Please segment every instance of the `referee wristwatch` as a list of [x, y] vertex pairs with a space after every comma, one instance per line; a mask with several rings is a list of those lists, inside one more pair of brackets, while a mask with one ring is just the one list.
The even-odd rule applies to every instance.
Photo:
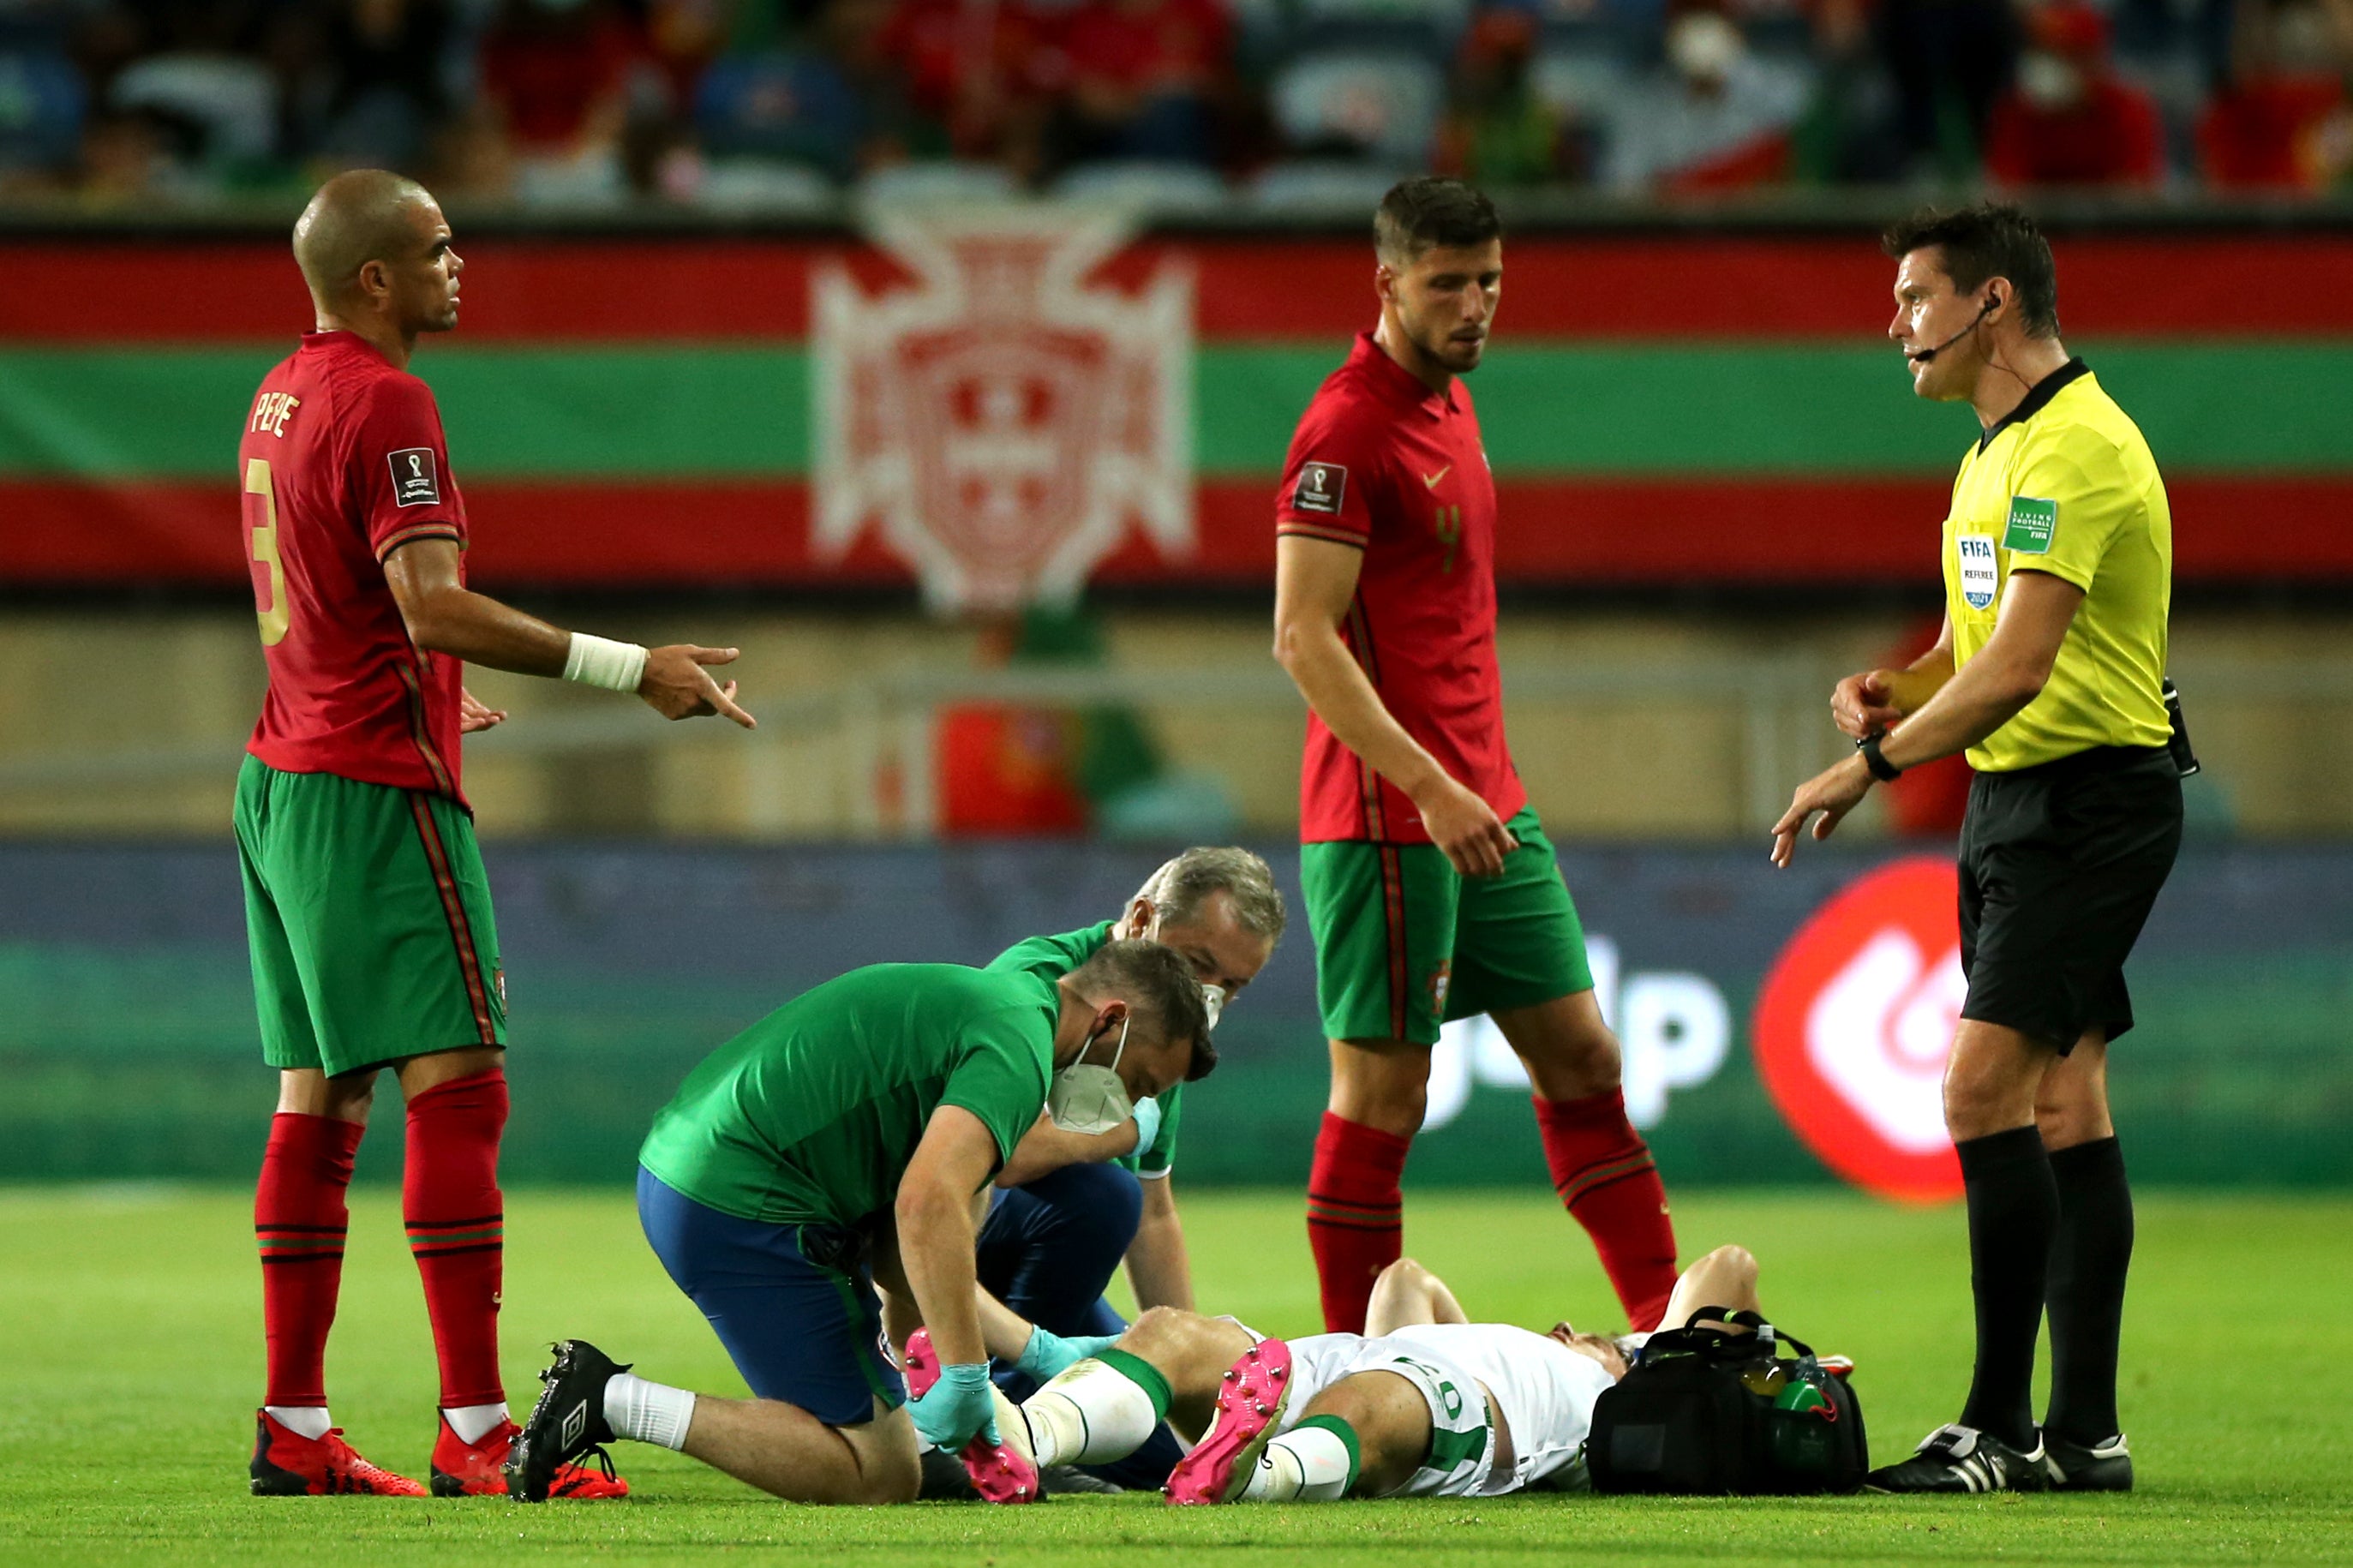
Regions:
[[1871, 775], [1882, 783], [1892, 783], [1902, 776], [1903, 770], [1885, 761], [1882, 750], [1883, 733], [1875, 732], [1858, 741], [1857, 747]]

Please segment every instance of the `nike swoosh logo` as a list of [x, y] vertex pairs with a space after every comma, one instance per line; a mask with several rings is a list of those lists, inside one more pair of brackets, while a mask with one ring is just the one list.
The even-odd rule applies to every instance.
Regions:
[[1442, 468], [1434, 474], [1422, 476], [1422, 479], [1427, 489], [1434, 491], [1435, 487], [1451, 472], [1451, 464]]

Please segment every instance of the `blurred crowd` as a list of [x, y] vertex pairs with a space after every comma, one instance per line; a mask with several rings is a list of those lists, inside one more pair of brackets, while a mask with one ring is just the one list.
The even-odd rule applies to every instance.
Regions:
[[975, 195], [1025, 189], [1125, 193], [1173, 208], [1370, 201], [1400, 172], [1438, 167], [1495, 187], [1560, 185], [1650, 195], [1861, 183], [2316, 194], [2353, 183], [2353, 0], [0, 0], [0, 197], [44, 195], [100, 207], [299, 190], [341, 166], [387, 165], [422, 175], [446, 196], [566, 208], [638, 203], [776, 208], [826, 201], [845, 185]]

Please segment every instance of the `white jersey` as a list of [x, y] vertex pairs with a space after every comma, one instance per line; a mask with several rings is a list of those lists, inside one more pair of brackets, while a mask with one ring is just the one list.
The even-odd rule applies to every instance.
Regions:
[[[1507, 1324], [1417, 1324], [1377, 1338], [1329, 1333], [1289, 1341], [1295, 1367], [1282, 1429], [1296, 1424], [1316, 1394], [1344, 1377], [1366, 1371], [1390, 1371], [1416, 1383], [1430, 1405], [1434, 1431], [1432, 1457], [1402, 1491], [1408, 1495], [1472, 1496], [1502, 1494], [1538, 1485], [1571, 1466], [1580, 1456], [1598, 1397], [1616, 1381], [1600, 1363], [1545, 1335]], [[1510, 1475], [1493, 1473], [1495, 1446], [1476, 1386], [1487, 1388], [1509, 1432], [1514, 1462]]]

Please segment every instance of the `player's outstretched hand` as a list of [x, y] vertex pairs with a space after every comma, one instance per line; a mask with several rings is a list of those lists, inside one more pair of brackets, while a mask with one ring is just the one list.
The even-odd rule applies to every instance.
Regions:
[[976, 1435], [993, 1447], [1002, 1442], [995, 1423], [995, 1408], [988, 1366], [984, 1363], [943, 1365], [937, 1380], [906, 1406], [921, 1437], [950, 1455], [960, 1454]]
[[1883, 733], [1894, 727], [1905, 715], [1894, 704], [1893, 687], [1886, 671], [1875, 669], [1852, 675], [1836, 684], [1831, 700], [1833, 720], [1839, 729], [1849, 737], [1859, 741], [1873, 733]]
[[491, 728], [506, 721], [509, 715], [506, 710], [491, 709], [461, 687], [459, 716], [461, 736]]
[[1442, 779], [1427, 799], [1417, 799], [1426, 830], [1460, 875], [1488, 878], [1502, 873], [1505, 857], [1518, 845], [1505, 826], [1481, 796], [1451, 777]]
[[1773, 827], [1774, 842], [1770, 858], [1776, 868], [1786, 868], [1792, 860], [1798, 834], [1816, 813], [1821, 814], [1810, 831], [1815, 840], [1828, 839], [1841, 820], [1864, 797], [1873, 781], [1860, 754], [1837, 763], [1798, 788], [1791, 805]]
[[717, 683], [704, 667], [730, 663], [740, 656], [737, 647], [711, 648], [690, 645], [670, 645], [650, 649], [637, 693], [664, 717], [673, 720], [721, 713], [745, 729], [756, 729], [756, 721], [734, 702], [737, 682]]

